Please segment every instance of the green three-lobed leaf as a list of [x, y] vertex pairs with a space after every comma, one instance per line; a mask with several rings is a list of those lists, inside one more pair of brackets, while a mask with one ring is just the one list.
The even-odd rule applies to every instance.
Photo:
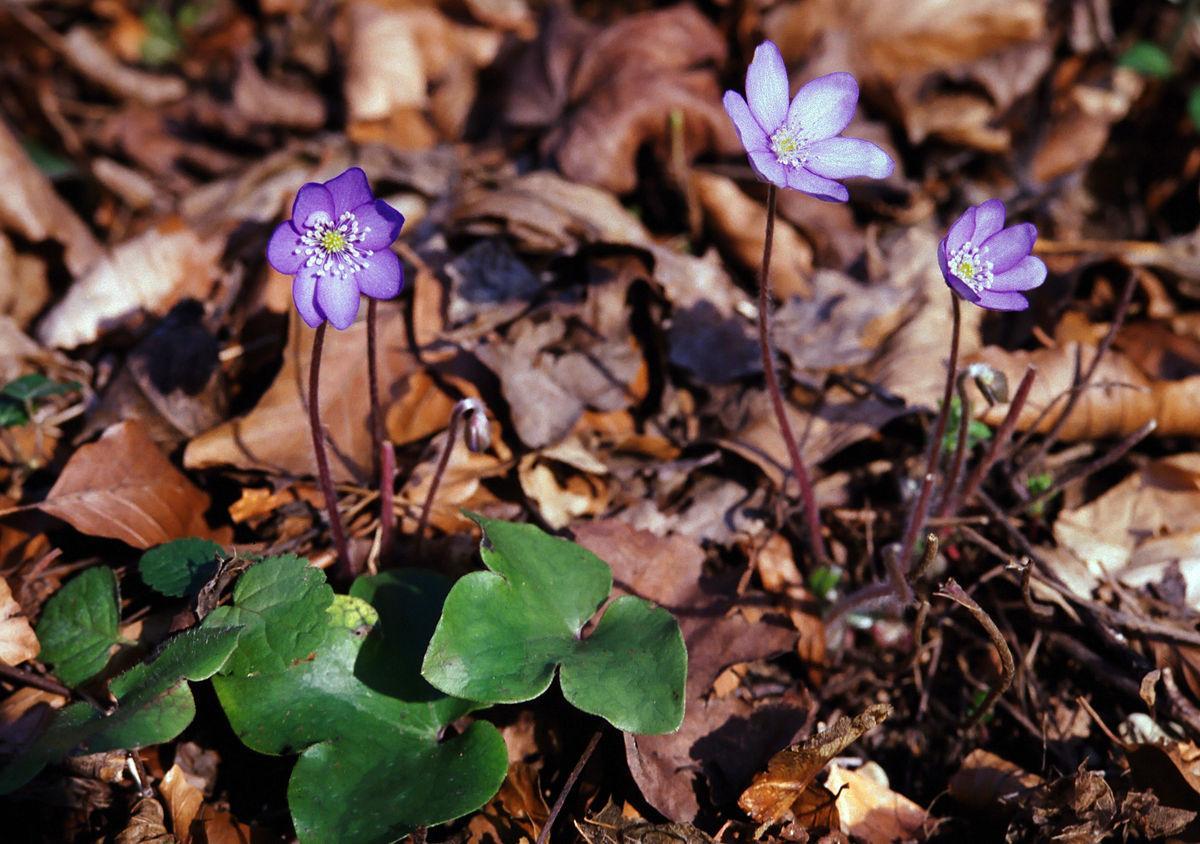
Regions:
[[490, 571], [472, 573], [459, 580], [450, 593], [424, 659], [422, 673], [430, 683], [445, 693], [485, 702], [516, 702], [528, 700], [546, 691], [558, 667], [565, 698], [580, 709], [601, 716], [622, 730], [639, 733], [662, 733], [676, 730], [683, 720], [686, 651], [678, 625], [670, 613], [639, 598], [626, 596], [613, 601], [589, 637], [581, 637], [584, 626], [608, 596], [612, 582], [611, 570], [602, 560], [577, 544], [549, 535], [535, 527], [472, 516], [484, 530], [482, 557]]

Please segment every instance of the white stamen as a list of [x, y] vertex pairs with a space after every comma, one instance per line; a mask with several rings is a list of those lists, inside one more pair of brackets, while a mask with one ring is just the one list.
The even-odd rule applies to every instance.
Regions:
[[785, 124], [776, 130], [770, 137], [770, 147], [778, 162], [783, 165], [801, 167], [809, 161], [808, 147], [811, 141], [803, 131]]
[[980, 294], [990, 287], [993, 279], [993, 262], [986, 258], [987, 248], [980, 248], [967, 241], [948, 258], [948, 266], [951, 273], [960, 280], [976, 294]]
[[350, 211], [344, 212], [336, 222], [326, 212], [318, 211], [309, 215], [294, 254], [306, 255], [305, 266], [315, 268], [316, 277], [330, 276], [339, 279], [346, 279], [369, 265], [366, 259], [373, 255], [373, 251], [360, 246], [365, 240], [370, 227], [360, 227], [357, 217]]

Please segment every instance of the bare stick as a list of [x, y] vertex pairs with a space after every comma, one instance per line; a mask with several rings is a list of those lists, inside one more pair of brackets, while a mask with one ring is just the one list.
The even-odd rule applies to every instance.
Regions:
[[317, 465], [319, 482], [325, 501], [330, 524], [330, 531], [342, 575], [349, 581], [356, 573], [348, 551], [348, 547], [338, 511], [338, 502], [330, 470], [324, 439], [324, 432], [320, 420], [319, 397], [319, 372], [327, 323], [323, 322], [314, 331], [309, 389], [309, 412], [314, 452]]
[[536, 844], [546, 844], [549, 838], [550, 831], [566, 800], [595, 749], [602, 735], [601, 730], [594, 733], [579, 760], [570, 774], [552, 808], [549, 815], [536, 840]]
[[953, 312], [953, 324], [950, 353], [942, 404], [937, 415], [930, 443], [926, 470], [917, 502], [911, 514], [907, 528], [901, 543], [900, 560], [902, 565], [908, 565], [919, 533], [924, 525], [946, 426], [955, 381], [961, 329], [961, 307], [958, 295], [950, 290]]
[[370, 404], [370, 421], [374, 453], [378, 471], [380, 495], [380, 542], [379, 553], [380, 559], [385, 561], [390, 558], [393, 541], [395, 517], [393, 506], [395, 475], [395, 454], [385, 435], [380, 393], [377, 340], [377, 300], [368, 296], [367, 329], [367, 346]]
[[1011, 651], [1001, 632], [989, 615], [951, 578], [947, 580], [936, 594], [949, 599], [966, 609], [984, 629], [996, 650], [1002, 665], [1002, 676], [1000, 682], [991, 688], [987, 696], [964, 727], [969, 730], [977, 725], [990, 710], [996, 701], [1010, 686], [1015, 675], [1015, 667]]
[[22, 686], [27, 686], [51, 693], [61, 695], [69, 700], [74, 697], [74, 693], [71, 689], [54, 679], [35, 674], [26, 670], [0, 662], [0, 679], [5, 679]]
[[1040, 462], [1057, 440], [1080, 397], [1091, 381], [1103, 357], [1111, 346], [1128, 313], [1134, 291], [1137, 285], [1137, 273], [1131, 269], [1126, 284], [1109, 328], [1101, 342], [1097, 347], [1095, 354], [1082, 378], [1074, 385], [1062, 411], [1035, 452], [1021, 466], [1022, 472]]
[[911, 576], [912, 582], [917, 582], [923, 579], [928, 573], [937, 557], [940, 546], [940, 539], [937, 533], [931, 531], [926, 534], [926, 544], [921, 558]]
[[1029, 365], [1011, 402], [1007, 413], [999, 428], [995, 431], [991, 443], [982, 460], [976, 464], [964, 483], [961, 493], [951, 508], [956, 509], [959, 502], [969, 504], [976, 491], [1008, 442], [1012, 435], [1031, 390], [1036, 374], [1036, 369]]
[[820, 521], [811, 480], [787, 416], [776, 370], [770, 332], [771, 301], [769, 286], [769, 273], [777, 199], [775, 185], [768, 185], [766, 231], [759, 287], [758, 310], [758, 332], [761, 357], [767, 389], [782, 437], [786, 446], [799, 487], [806, 518], [810, 546], [816, 565], [821, 565], [827, 560], [821, 529]]

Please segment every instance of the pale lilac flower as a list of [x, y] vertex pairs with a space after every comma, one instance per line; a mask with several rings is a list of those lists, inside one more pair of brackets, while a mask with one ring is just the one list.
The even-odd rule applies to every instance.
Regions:
[[968, 301], [988, 309], [1016, 311], [1025, 310], [1030, 305], [1022, 292], [1041, 286], [1047, 275], [1046, 265], [1039, 259], [1030, 254], [1037, 236], [1036, 227], [1026, 222], [1003, 229], [1006, 214], [1005, 205], [999, 200], [993, 199], [967, 209], [950, 228], [939, 246], [938, 257], [943, 276], [954, 292]]
[[278, 225], [267, 247], [267, 260], [277, 271], [294, 276], [293, 297], [299, 314], [310, 327], [317, 327], [326, 320], [337, 329], [347, 329], [356, 319], [361, 294], [378, 299], [390, 299], [399, 294], [404, 280], [399, 259], [389, 248], [398, 236], [405, 218], [384, 201], [375, 199], [363, 170], [354, 166], [326, 183], [306, 183], [297, 193], [290, 220]]
[[779, 187], [792, 188], [827, 201], [848, 201], [848, 189], [836, 180], [852, 177], [887, 178], [895, 166], [888, 154], [870, 141], [840, 136], [853, 117], [859, 94], [858, 84], [850, 73], [838, 72], [819, 77], [805, 84], [789, 102], [789, 79], [780, 51], [773, 42], [767, 41], [758, 46], [746, 76], [746, 98], [733, 91], [725, 92], [724, 107], [733, 121], [756, 174]]

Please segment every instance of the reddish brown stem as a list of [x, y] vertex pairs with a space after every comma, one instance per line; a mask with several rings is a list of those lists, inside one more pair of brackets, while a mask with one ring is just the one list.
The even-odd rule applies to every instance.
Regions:
[[393, 541], [395, 518], [393, 506], [395, 474], [395, 455], [391, 444], [385, 435], [379, 384], [377, 338], [377, 301], [369, 297], [367, 319], [367, 345], [370, 404], [370, 420], [373, 442], [373, 451], [376, 456], [380, 494], [380, 559], [385, 561], [390, 558]]
[[327, 323], [322, 322], [314, 333], [310, 371], [309, 396], [309, 413], [315, 459], [317, 464], [319, 482], [325, 501], [330, 524], [330, 530], [340, 569], [346, 580], [351, 580], [356, 574], [349, 552], [338, 509], [338, 502], [330, 470], [324, 439], [324, 432], [320, 421], [319, 396], [319, 372]]
[[785, 405], [776, 370], [770, 332], [771, 300], [769, 282], [769, 274], [777, 200], [775, 185], [768, 185], [766, 230], [759, 286], [758, 309], [758, 333], [761, 358], [768, 393], [799, 487], [807, 524], [810, 546], [814, 559], [814, 565], [823, 565], [826, 557], [819, 515], [811, 480], [786, 413]]
[[964, 484], [960, 495], [956, 498], [950, 509], [956, 509], [959, 503], [969, 504], [975, 493], [1013, 434], [1036, 377], [1036, 369], [1029, 365], [1010, 404], [1007, 415], [994, 434], [989, 447], [981, 461], [975, 465]]
[[967, 453], [971, 418], [971, 406], [966, 386], [966, 370], [956, 378], [956, 389], [960, 404], [960, 415], [957, 434], [957, 440], [949, 472], [944, 483], [941, 501], [935, 512], [935, 518], [945, 518], [949, 513], [949, 509], [954, 503], [955, 493]]
[[930, 502], [931, 493], [946, 427], [956, 376], [961, 328], [961, 305], [957, 294], [950, 290], [952, 304], [953, 322], [950, 352], [942, 403], [936, 418], [929, 448], [926, 468], [918, 498], [902, 540], [899, 557], [900, 565], [911, 569], [910, 561], [919, 534], [924, 526]]
[[456, 442], [458, 432], [463, 414], [462, 401], [455, 406], [449, 423], [446, 442], [436, 467], [417, 527], [416, 538], [416, 544], [418, 554], [423, 542], [434, 500]]
[[[1057, 441], [1079, 399], [1090, 383], [1096, 372], [1102, 359], [1114, 341], [1119, 330], [1126, 318], [1136, 286], [1137, 272], [1131, 269], [1128, 279], [1108, 330], [1098, 346], [1095, 354], [1083, 376], [1073, 386], [1069, 394], [1065, 405], [1036, 451], [1027, 460], [1022, 463], [1020, 471], [1024, 472], [1037, 465]], [[1037, 431], [1037, 426], [1033, 426], [1031, 433]]]

